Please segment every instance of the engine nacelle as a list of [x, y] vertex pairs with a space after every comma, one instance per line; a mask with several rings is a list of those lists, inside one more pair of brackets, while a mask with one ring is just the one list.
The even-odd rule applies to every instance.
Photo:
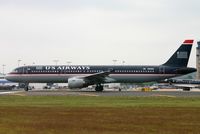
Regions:
[[82, 88], [87, 87], [86, 81], [85, 80], [81, 78], [73, 77], [74, 78], [69, 78], [68, 81], [68, 86], [70, 89], [77, 88]]

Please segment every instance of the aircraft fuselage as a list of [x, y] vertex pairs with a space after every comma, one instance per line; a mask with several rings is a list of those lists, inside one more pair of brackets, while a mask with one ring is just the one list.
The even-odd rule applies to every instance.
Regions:
[[192, 72], [197, 71], [193, 68], [182, 68], [182, 70], [179, 70], [181, 69], [177, 67], [159, 66], [97, 66], [81, 65], [67, 66], [63, 65], [59, 66], [52, 66], [46, 65], [48, 66], [26, 66], [17, 68], [6, 76], [6, 79], [16, 82], [33, 83], [64, 83], [68, 82], [68, 79], [74, 77], [84, 77], [93, 74], [107, 71], [112, 69], [113, 71], [110, 73], [109, 78], [110, 78], [106, 83], [116, 82], [117, 83], [127, 83], [157, 81], [166, 79], [178, 76]]

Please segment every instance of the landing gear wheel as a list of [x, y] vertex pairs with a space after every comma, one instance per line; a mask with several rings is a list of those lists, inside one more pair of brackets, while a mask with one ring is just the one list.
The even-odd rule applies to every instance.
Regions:
[[95, 91], [100, 92], [102, 92], [104, 89], [102, 85], [97, 85], [95, 89]]
[[32, 90], [32, 87], [28, 85], [27, 84], [24, 88], [25, 92], [26, 91]]
[[183, 87], [183, 91], [190, 91], [190, 88], [189, 87], [185, 87], [184, 89]]
[[25, 91], [28, 91], [29, 89], [28, 85], [27, 87], [24, 88]]

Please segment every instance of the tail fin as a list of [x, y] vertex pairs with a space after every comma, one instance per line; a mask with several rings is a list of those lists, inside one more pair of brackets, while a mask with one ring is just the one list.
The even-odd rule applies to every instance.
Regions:
[[162, 65], [166, 66], [179, 67], [187, 67], [188, 61], [190, 56], [191, 50], [193, 44], [193, 40], [185, 40], [183, 43], [178, 49], [171, 57], [167, 62]]

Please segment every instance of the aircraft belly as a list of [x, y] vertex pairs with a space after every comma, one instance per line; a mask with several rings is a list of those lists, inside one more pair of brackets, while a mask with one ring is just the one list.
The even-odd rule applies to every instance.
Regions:
[[48, 82], [46, 83], [51, 82], [57, 83], [62, 82], [67, 82], [67, 78], [66, 78], [63, 76], [51, 76], [53, 77], [49, 76], [38, 76], [40, 77], [36, 76], [38, 77], [31, 77], [27, 78], [28, 80], [29, 81], [36, 82], [40, 82], [44, 83], [43, 82], [45, 83]]
[[61, 76], [57, 75], [59, 76], [16, 76], [14, 80], [12, 81], [20, 82], [24, 81], [22, 82], [33, 83], [51, 83], [49, 82], [58, 83], [67, 83], [68, 79], [69, 78], [65, 76]]
[[128, 75], [114, 76], [114, 75], [110, 77], [114, 79], [115, 79], [117, 83], [118, 81], [119, 83], [121, 82], [130, 83], [128, 82], [132, 83], [145, 82], [149, 82], [161, 80], [163, 79], [163, 80], [168, 78], [172, 78], [168, 76], [163, 76], [165, 75], [161, 76], [148, 76], [150, 75], [144, 76], [146, 75], [140, 76], [126, 76]]

